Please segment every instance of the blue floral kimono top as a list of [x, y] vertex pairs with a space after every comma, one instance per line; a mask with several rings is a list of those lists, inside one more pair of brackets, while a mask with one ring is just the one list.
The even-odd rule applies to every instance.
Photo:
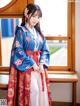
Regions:
[[30, 68], [35, 64], [37, 63], [31, 58], [31, 57], [27, 55], [25, 51], [29, 50], [30, 51], [34, 52], [35, 50], [37, 51], [41, 51], [41, 53], [39, 57], [40, 63], [43, 63], [44, 67], [44, 68], [48, 68], [50, 57], [49, 51], [46, 43], [46, 39], [42, 39], [42, 38], [38, 32], [36, 32], [37, 37], [36, 38], [35, 40], [34, 38], [34, 34], [31, 33], [26, 26], [17, 26], [16, 28], [14, 41], [13, 44], [11, 54], [11, 60], [10, 64], [11, 66], [14, 65], [14, 67], [18, 70], [22, 71], [26, 71]]

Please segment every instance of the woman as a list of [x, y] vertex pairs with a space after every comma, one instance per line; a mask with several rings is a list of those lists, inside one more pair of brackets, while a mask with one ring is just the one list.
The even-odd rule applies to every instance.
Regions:
[[42, 13], [40, 8], [38, 5], [32, 4], [28, 4], [26, 8], [24, 9], [22, 22], [21, 26], [18, 26], [16, 27], [15, 36], [12, 48], [11, 55], [10, 75], [9, 79], [8, 92], [7, 102], [7, 106], [51, 106], [51, 97], [50, 93], [48, 80], [47, 75], [47, 70], [50, 58], [50, 56], [48, 48], [46, 42], [46, 40], [41, 31], [40, 26], [40, 18], [42, 17]]

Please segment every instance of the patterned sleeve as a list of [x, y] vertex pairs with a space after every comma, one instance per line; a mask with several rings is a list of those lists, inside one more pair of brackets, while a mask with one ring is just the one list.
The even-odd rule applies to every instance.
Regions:
[[48, 68], [48, 67], [50, 60], [50, 56], [49, 49], [46, 42], [46, 38], [43, 42], [43, 45], [41, 51], [40, 60], [40, 64], [41, 62], [44, 66], [44, 68]]
[[23, 47], [23, 42], [24, 44], [23, 39], [24, 33], [20, 27], [19, 26], [16, 30], [15, 38], [13, 44], [11, 55], [11, 65], [14, 65], [16, 69], [21, 71], [25, 71], [32, 67], [35, 63], [35, 62], [32, 58], [27, 55], [26, 54]]

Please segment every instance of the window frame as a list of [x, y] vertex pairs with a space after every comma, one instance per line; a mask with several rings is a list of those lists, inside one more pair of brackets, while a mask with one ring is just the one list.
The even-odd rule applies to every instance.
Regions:
[[71, 72], [75, 72], [75, 0], [71, 0], [73, 1], [71, 3], [70, 0], [68, 0], [68, 11], [67, 20], [68, 24], [67, 22], [68, 28], [67, 27], [68, 31], [67, 32], [68, 36], [66, 37], [58, 37], [60, 36], [56, 37], [56, 36], [53, 37], [49, 35], [49, 37], [47, 34], [46, 39], [49, 40], [67, 40], [68, 44], [67, 42], [68, 46], [68, 50], [67, 55], [68, 53], [68, 60], [67, 58], [68, 62], [68, 65], [66, 66], [49, 66], [48, 70], [51, 71], [64, 71], [62, 72], [66, 71]]
[[[50, 71], [54, 71], [61, 72], [61, 71], [66, 72], [75, 72], [75, 0], [71, 0], [73, 1], [71, 3], [70, 0], [68, 0], [68, 19], [67, 17], [68, 21], [67, 20], [68, 24], [68, 34], [67, 32], [68, 36], [66, 37], [59, 37], [53, 36], [55, 37], [49, 36], [47, 34], [46, 39], [49, 40], [67, 40], [68, 42], [68, 66], [49, 66], [48, 70]], [[23, 15], [21, 14], [15, 16], [13, 12], [12, 14], [8, 15], [10, 14], [6, 14], [4, 17], [4, 15], [0, 15], [0, 18], [9, 17], [20, 17]], [[1, 35], [0, 37], [0, 65], [2, 65], [2, 59], [1, 48], [2, 50], [1, 45]], [[9, 67], [6, 67], [0, 66], [0, 71], [3, 70], [4, 70], [8, 71], [9, 69]], [[34, 3], [34, 0], [27, 0], [27, 3]]]

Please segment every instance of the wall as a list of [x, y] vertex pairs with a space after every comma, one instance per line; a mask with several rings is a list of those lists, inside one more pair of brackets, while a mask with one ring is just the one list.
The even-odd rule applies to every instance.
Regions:
[[75, 64], [76, 70], [78, 73], [78, 83], [77, 87], [78, 85], [77, 90], [77, 102], [79, 102], [80, 104], [80, 1], [78, 0], [76, 0], [76, 16], [75, 29], [76, 32], [75, 33], [76, 37], [75, 35], [75, 45], [76, 43], [75, 52], [76, 57], [75, 60]]

